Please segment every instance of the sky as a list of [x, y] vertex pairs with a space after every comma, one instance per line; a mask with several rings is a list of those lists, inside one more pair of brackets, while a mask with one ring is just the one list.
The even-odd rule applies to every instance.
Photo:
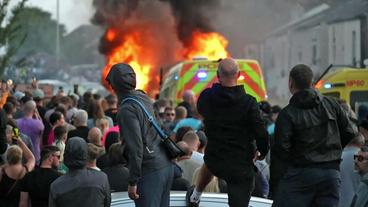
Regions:
[[[60, 10], [60, 22], [66, 26], [68, 32], [83, 24], [90, 24], [90, 19], [94, 12], [92, 5], [92, 0], [59, 0]], [[56, 19], [56, 4], [57, 0], [28, 0], [27, 5], [32, 6], [36, 6], [42, 8], [42, 9], [51, 13], [53, 18]]]

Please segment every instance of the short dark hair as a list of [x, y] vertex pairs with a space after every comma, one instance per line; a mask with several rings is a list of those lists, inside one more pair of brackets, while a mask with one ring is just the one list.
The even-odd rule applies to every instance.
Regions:
[[125, 145], [123, 145], [119, 143], [115, 143], [111, 145], [108, 152], [108, 156], [112, 166], [114, 166], [120, 164], [125, 164], [126, 162], [125, 158], [124, 157], [124, 151]]
[[110, 147], [115, 143], [118, 143], [120, 140], [120, 133], [115, 131], [111, 131], [107, 133], [105, 141], [105, 151], [108, 152]]
[[18, 101], [17, 101], [16, 97], [12, 96], [14, 95], [9, 95], [7, 98], [6, 102], [10, 102], [11, 103], [15, 106], [17, 106]]
[[41, 151], [41, 162], [45, 160], [52, 154], [61, 150], [56, 146], [50, 145], [46, 145], [48, 146], [44, 146]]
[[61, 139], [62, 136], [67, 133], [67, 127], [65, 126], [58, 126], [54, 129], [54, 133], [55, 139]]
[[289, 75], [293, 82], [296, 87], [297, 88], [303, 90], [301, 89], [305, 89], [310, 88], [313, 78], [313, 73], [311, 69], [307, 65], [301, 64], [297, 64], [299, 65], [294, 66], [290, 72], [290, 74]]
[[23, 96], [20, 100], [21, 103], [24, 104], [33, 99], [31, 98], [33, 97], [25, 96], [27, 95]]
[[3, 107], [4, 110], [6, 114], [12, 114], [14, 109], [14, 105], [10, 102], [6, 102]]
[[65, 116], [67, 112], [66, 105], [65, 105], [61, 103], [59, 103], [55, 108], [55, 112], [59, 112], [63, 114]]
[[109, 95], [105, 97], [105, 99], [109, 105], [116, 104], [117, 102], [118, 101], [116, 96], [111, 94], [109, 94]]
[[176, 142], [182, 141], [183, 138], [185, 134], [189, 131], [194, 131], [191, 127], [185, 126], [178, 128], [177, 132], [176, 133], [175, 138]]
[[279, 105], [275, 105], [271, 107], [271, 113], [276, 114], [274, 113], [279, 113], [282, 109]]
[[205, 131], [200, 130], [199, 129], [196, 133], [199, 139], [200, 144], [198, 148], [200, 149], [204, 148], [207, 144], [207, 141], [208, 139], [204, 132]]
[[54, 112], [50, 115], [49, 120], [50, 124], [53, 125], [59, 120], [61, 119], [63, 115], [62, 114], [61, 112], [57, 111]]
[[260, 109], [264, 112], [262, 113], [269, 114], [272, 112], [272, 108], [270, 103], [267, 101], [260, 101], [259, 104]]
[[95, 93], [92, 95], [93, 99], [98, 100], [102, 99], [101, 98], [101, 95], [97, 93]]
[[169, 111], [176, 110], [172, 107], [168, 106], [169, 107], [165, 107], [164, 111]]

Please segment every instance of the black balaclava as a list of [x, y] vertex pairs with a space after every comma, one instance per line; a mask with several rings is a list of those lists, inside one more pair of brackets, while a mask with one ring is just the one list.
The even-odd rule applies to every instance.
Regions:
[[111, 69], [106, 78], [106, 80], [112, 87], [118, 96], [126, 95], [127, 94], [136, 89], [136, 75], [133, 69], [130, 65], [122, 63], [118, 63], [118, 64], [113, 65]]

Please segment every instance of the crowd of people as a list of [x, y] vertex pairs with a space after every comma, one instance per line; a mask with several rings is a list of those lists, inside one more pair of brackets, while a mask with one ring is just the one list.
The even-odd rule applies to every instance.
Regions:
[[[44, 96], [44, 92], [33, 83], [31, 91], [15, 91], [9, 86], [2, 87], [0, 103], [0, 206], [111, 206], [111, 192], [126, 191], [137, 206], [168, 206], [170, 190], [187, 191], [187, 206], [198, 206], [202, 192], [214, 192], [229, 193], [229, 206], [247, 206], [251, 196], [274, 199], [274, 206], [341, 206], [368, 206], [368, 148], [364, 145], [368, 139], [368, 107], [356, 116], [345, 102], [325, 98], [311, 87], [311, 71], [304, 65], [295, 66], [290, 74], [289, 86], [293, 96], [285, 109], [262, 100], [259, 104], [236, 83], [239, 70], [234, 60], [225, 59], [220, 62], [218, 73], [219, 83], [206, 90], [198, 97], [190, 90], [183, 92], [183, 101], [177, 105], [171, 100], [162, 99], [153, 101], [142, 91], [135, 90], [136, 80], [134, 70], [127, 64], [114, 65], [106, 79], [116, 93], [104, 97], [90, 92], [65, 94], [61, 92], [50, 98]], [[169, 158], [159, 136], [141, 109], [134, 102], [120, 103], [128, 97], [137, 99], [155, 119], [170, 138], [184, 151], [185, 155], [173, 160]]]

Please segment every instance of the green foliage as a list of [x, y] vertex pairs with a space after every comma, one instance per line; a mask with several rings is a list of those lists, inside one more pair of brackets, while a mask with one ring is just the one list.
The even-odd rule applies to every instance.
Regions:
[[[19, 13], [19, 17], [17, 23], [20, 27], [20, 33], [27, 33], [27, 36], [21, 48], [16, 53], [17, 58], [23, 58], [36, 53], [45, 53], [51, 55], [55, 55], [56, 39], [56, 31], [57, 21], [52, 19], [50, 13], [35, 7], [26, 7]], [[65, 31], [65, 26], [58, 24], [60, 38], [64, 37]], [[16, 45], [20, 39], [15, 38], [9, 42], [9, 45]]]
[[[11, 0], [4, 0], [0, 2], [0, 25], [5, 25], [0, 28], [0, 47], [5, 48], [5, 52], [0, 58], [0, 75], [1, 77], [5, 69], [9, 63], [9, 61], [23, 43], [26, 38], [26, 32], [20, 32], [21, 26], [18, 22], [20, 17], [19, 15], [24, 8], [24, 6], [27, 0], [21, 0], [15, 7], [11, 9], [11, 13], [8, 15], [9, 9], [9, 4]], [[13, 42], [15, 43], [10, 46], [9, 42]], [[10, 16], [8, 20], [7, 16]], [[13, 41], [17, 40], [16, 42]]]

